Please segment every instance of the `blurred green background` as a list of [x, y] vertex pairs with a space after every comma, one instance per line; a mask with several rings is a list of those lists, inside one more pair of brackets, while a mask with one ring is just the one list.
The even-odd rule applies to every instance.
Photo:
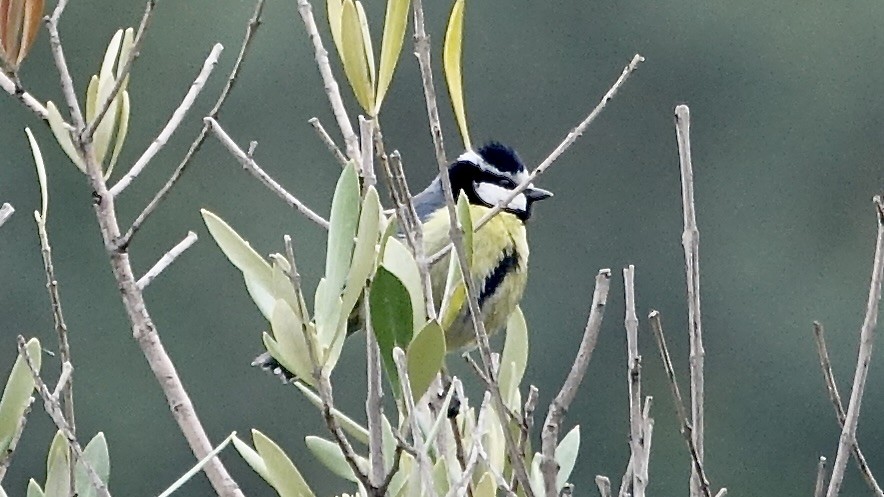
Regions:
[[[875, 229], [871, 198], [883, 185], [884, 122], [883, 3], [870, 1], [692, 2], [566, 2], [469, 2], [465, 30], [467, 109], [474, 141], [497, 139], [515, 145], [528, 165], [537, 165], [596, 103], [636, 51], [648, 58], [604, 113], [539, 183], [557, 194], [539, 207], [531, 224], [532, 271], [524, 306], [533, 341], [526, 381], [539, 385], [543, 406], [565, 378], [582, 331], [596, 270], [608, 266], [616, 273], [608, 311], [588, 377], [566, 421], [582, 425], [583, 445], [573, 479], [582, 495], [593, 495], [596, 473], [618, 482], [628, 458], [627, 390], [621, 267], [635, 263], [646, 393], [656, 396], [650, 491], [655, 495], [686, 495], [689, 463], [645, 313], [659, 308], [685, 389], [687, 380], [687, 342], [679, 180], [672, 110], [677, 103], [690, 104], [702, 272], [701, 285], [707, 357], [707, 468], [714, 487], [727, 486], [733, 495], [809, 496], [819, 455], [833, 456], [839, 431], [824, 389], [810, 330], [814, 318], [826, 324], [835, 371], [844, 395], [848, 394], [868, 285]], [[12, 365], [16, 334], [36, 335], [56, 348], [32, 211], [38, 207], [38, 190], [23, 127], [32, 126], [47, 158], [51, 194], [49, 227], [73, 349], [78, 429], [83, 438], [103, 429], [112, 454], [111, 491], [116, 495], [155, 496], [194, 462], [132, 337], [99, 238], [85, 179], [67, 160], [44, 125], [9, 96], [0, 99], [0, 200], [11, 202], [19, 211], [0, 231], [0, 371]], [[318, 414], [299, 394], [249, 367], [266, 325], [244, 290], [241, 278], [210, 239], [197, 212], [204, 206], [224, 217], [263, 253], [280, 250], [282, 234], [292, 234], [306, 280], [312, 289], [323, 265], [324, 234], [249, 177], [211, 137], [175, 190], [134, 241], [131, 258], [140, 273], [192, 229], [201, 240], [149, 288], [146, 297], [161, 336], [212, 438], [257, 427], [282, 444], [322, 496], [352, 489], [313, 463], [302, 442], [305, 434], [325, 434]], [[325, 214], [339, 169], [305, 121], [315, 115], [332, 131], [335, 127], [294, 1], [268, 0], [263, 25], [220, 121], [241, 145], [257, 139], [256, 160], [299, 198]], [[183, 156], [231, 66], [254, 3], [246, 0], [161, 1], [130, 84], [133, 117], [121, 167], [137, 158], [167, 120], [216, 41], [227, 47], [215, 75], [177, 135], [117, 204], [127, 226]], [[389, 145], [401, 150], [414, 188], [433, 177], [434, 161], [416, 65], [408, 44], [381, 119]], [[115, 28], [136, 24], [144, 6], [140, 0], [71, 1], [60, 29], [81, 96]], [[35, 408], [4, 486], [10, 495], [23, 495], [28, 476], [43, 481], [45, 456], [53, 428], [40, 407]], [[874, 471], [884, 475], [884, 367], [873, 364], [858, 435]], [[21, 72], [25, 86], [42, 100], [62, 100], [44, 32]], [[360, 412], [364, 361], [356, 343], [346, 348], [344, 366], [336, 373], [338, 402], [351, 412]], [[272, 493], [231, 450], [222, 456], [248, 496]], [[450, 2], [427, 2], [427, 16], [436, 64]], [[447, 103], [441, 102], [449, 157], [459, 153], [459, 142]], [[869, 495], [852, 462], [843, 495]], [[384, 2], [365, 1], [378, 41]], [[181, 495], [211, 495], [202, 475], [189, 484]], [[316, 15], [327, 35], [323, 2]], [[352, 114], [357, 107], [344, 86]]]

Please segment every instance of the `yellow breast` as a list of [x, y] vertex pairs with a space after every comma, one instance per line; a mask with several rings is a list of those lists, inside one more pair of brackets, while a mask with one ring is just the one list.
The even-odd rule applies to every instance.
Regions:
[[[512, 214], [503, 212], [493, 218], [473, 235], [473, 254], [471, 270], [471, 278], [478, 294], [482, 319], [489, 335], [500, 331], [505, 325], [510, 315], [521, 300], [527, 280], [528, 248], [525, 227], [522, 221]], [[446, 329], [448, 350], [453, 350], [474, 345], [475, 335], [465, 301]], [[442, 209], [429, 218], [424, 225], [425, 248], [428, 254], [435, 253], [448, 243], [449, 218], [446, 210]], [[434, 297], [438, 309], [442, 299], [448, 264], [448, 256], [437, 263], [431, 270]], [[491, 209], [484, 206], [470, 205], [472, 220], [477, 221]]]

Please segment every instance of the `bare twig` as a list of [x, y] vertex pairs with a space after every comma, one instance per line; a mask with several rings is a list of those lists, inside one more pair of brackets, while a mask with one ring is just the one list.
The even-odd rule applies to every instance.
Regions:
[[[826, 345], [824, 327], [818, 322], [814, 322], [813, 327], [820, 363], [829, 396], [834, 408], [839, 427], [843, 429], [846, 415], [834, 376]], [[878, 497], [884, 497], [884, 492], [878, 484], [862, 451], [857, 440], [854, 440], [851, 449], [858, 467], [864, 479], [872, 492]]]
[[646, 416], [643, 416], [641, 389], [641, 357], [638, 351], [638, 323], [635, 307], [634, 280], [634, 266], [631, 265], [623, 270], [625, 290], [625, 324], [627, 340], [628, 358], [628, 371], [630, 426], [630, 443], [633, 465], [632, 497], [644, 497], [648, 482], [648, 469], [649, 453], [648, 440], [645, 423]]
[[88, 459], [83, 457], [83, 451], [73, 431], [66, 421], [58, 402], [58, 399], [53, 397], [48, 388], [40, 376], [27, 350], [24, 338], [19, 334], [18, 339], [19, 353], [24, 357], [35, 383], [36, 388], [40, 394], [43, 401], [45, 410], [67, 441], [76, 461], [82, 464], [85, 469], [91, 485], [94, 487], [100, 497], [111, 497], [106, 485], [100, 477]]
[[325, 129], [317, 117], [314, 117], [308, 120], [309, 124], [313, 127], [322, 142], [323, 142], [339, 164], [344, 168], [348, 163], [348, 159], [341, 151], [332, 138]]
[[138, 289], [143, 291], [146, 287], [181, 255], [185, 251], [189, 248], [196, 242], [198, 238], [195, 232], [189, 231], [186, 237], [163, 255], [151, 269], [146, 272], [137, 282]]
[[[699, 236], [694, 205], [694, 194], [690, 139], [690, 119], [689, 108], [685, 105], [678, 105], [675, 110], [675, 121], [681, 176], [684, 223], [682, 242], [684, 251], [689, 321], [690, 351], [691, 404], [692, 434], [700, 463], [704, 460], [704, 360], [705, 354], [702, 338], [700, 299]], [[696, 471], [692, 469], [691, 478], [691, 496], [696, 497], [700, 495], [700, 483]]]
[[603, 317], [610, 285], [611, 269], [601, 269], [597, 275], [589, 314], [577, 355], [567, 377], [560, 390], [549, 406], [541, 434], [543, 458], [541, 464], [541, 470], [543, 475], [546, 497], [557, 497], [556, 481], [559, 468], [555, 458], [555, 450], [558, 443], [561, 425], [583, 379], [596, 344]]
[[816, 480], [815, 484], [814, 497], [824, 497], [826, 488], [825, 486], [826, 474], [826, 466], [827, 460], [825, 456], [820, 456], [818, 463]]
[[12, 215], [15, 211], [14, 207], [8, 203], [3, 203], [0, 207], [0, 226], [2, 226]]
[[853, 384], [845, 420], [839, 440], [838, 448], [827, 492], [827, 497], [836, 497], [840, 490], [847, 462], [848, 452], [855, 441], [858, 422], [863, 394], [870, 364], [878, 315], [878, 308], [881, 297], [882, 278], [884, 280], [884, 205], [880, 196], [875, 196], [874, 201], [877, 218], [877, 232], [875, 253], [870, 286], [865, 317], [860, 332], [860, 342], [857, 362]]
[[134, 181], [153, 158], [165, 145], [181, 123], [205, 85], [209, 77], [216, 66], [223, 48], [221, 44], [216, 43], [204, 63], [202, 69], [179, 105], [173, 113], [170, 119], [158, 135], [128, 171], [110, 190], [111, 195], [117, 196]]
[[95, 131], [112, 105], [116, 97], [121, 90], [123, 85], [127, 79], [135, 60], [139, 56], [146, 32], [149, 26], [157, 0], [148, 0], [146, 4], [144, 13], [141, 20], [126, 61], [122, 65], [111, 91], [101, 105], [92, 122], [88, 123], [86, 128], [81, 135], [81, 140], [88, 142], [90, 141]]
[[386, 478], [384, 465], [382, 424], [383, 410], [383, 393], [381, 377], [381, 361], [380, 352], [376, 337], [372, 328], [369, 302], [370, 286], [366, 285], [364, 289], [363, 306], [363, 311], [366, 340], [367, 370], [367, 392], [365, 406], [369, 436], [369, 478], [372, 488], [379, 488]]
[[587, 128], [602, 112], [610, 100], [612, 100], [621, 87], [644, 59], [641, 55], [635, 54], [631, 61], [623, 70], [620, 76], [605, 94], [601, 100], [585, 119], [569, 132], [565, 138], [550, 154], [546, 159], [531, 172], [525, 180], [521, 183], [504, 199], [482, 217], [475, 225], [476, 231], [480, 228], [525, 190], [534, 181], [541, 175], [584, 133]]
[[309, 0], [298, 0], [298, 10], [314, 48], [314, 57], [319, 70], [330, 105], [345, 142], [347, 153], [350, 159], [358, 162], [360, 157], [359, 143], [348, 115], [340, 93], [339, 86], [334, 77], [329, 61], [328, 54], [323, 45], [313, 14]]
[[425, 28], [424, 13], [421, 0], [413, 0], [414, 31], [414, 52], [419, 64], [430, 130], [433, 141], [438, 167], [442, 170], [447, 164], [443, 137], [438, 110], [436, 95], [433, 79], [430, 51], [430, 41]]
[[[134, 235], [165, 198], [187, 168], [193, 157], [201, 147], [208, 135], [209, 125], [204, 123], [199, 133], [190, 146], [184, 157], [163, 186], [154, 196], [138, 216], [127, 231], [120, 244], [123, 248], [128, 245]], [[225, 84], [212, 108], [208, 113], [209, 117], [217, 118], [239, 75], [243, 62], [257, 30], [260, 25], [265, 0], [256, 0], [252, 17], [248, 21], [245, 34], [241, 44], [239, 53]]]
[[64, 53], [58, 30], [58, 22], [69, 0], [59, 0], [51, 16], [47, 17], [45, 22], [49, 33], [51, 51], [57, 68], [59, 72], [63, 94], [71, 116], [72, 124], [78, 134], [85, 128], [85, 124], [76, 93]]
[[[417, 454], [416, 458], [421, 476], [422, 494], [431, 497], [437, 497], [436, 487], [433, 483], [432, 470], [427, 455], [419, 423], [415, 411], [415, 406], [407, 369], [407, 365], [404, 351], [398, 347], [394, 347], [393, 352], [394, 361], [398, 374], [403, 398], [410, 423], [414, 448]], [[477, 436], [474, 432], [474, 438], [482, 438]]]
[[18, 81], [11, 78], [2, 71], [0, 71], [0, 86], [5, 92], [21, 101], [22, 103], [44, 121], [48, 119], [48, 111], [43, 103], [32, 95], [24, 90], [18, 83]]
[[654, 333], [670, 386], [678, 419], [680, 424], [682, 434], [688, 447], [693, 470], [699, 475], [699, 489], [702, 497], [712, 497], [709, 483], [702, 462], [698, 456], [694, 438], [692, 434], [692, 425], [683, 400], [668, 349], [663, 331], [660, 313], [654, 309], [649, 315], [650, 326]]
[[600, 474], [595, 477], [595, 482], [597, 486], [599, 491], [600, 497], [611, 497], [611, 484], [609, 478]]
[[296, 209], [306, 217], [324, 229], [328, 229], [329, 225], [328, 221], [308, 207], [286, 190], [263, 170], [246, 152], [242, 150], [224, 130], [216, 120], [207, 116], [204, 121], [219, 140], [245, 169], [290, 206]]

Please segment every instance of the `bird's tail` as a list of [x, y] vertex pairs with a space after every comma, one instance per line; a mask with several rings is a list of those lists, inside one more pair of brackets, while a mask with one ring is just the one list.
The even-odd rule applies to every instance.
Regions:
[[277, 377], [284, 383], [291, 383], [297, 379], [296, 375], [284, 367], [275, 359], [271, 356], [269, 352], [265, 352], [257, 356], [250, 365], [259, 367]]

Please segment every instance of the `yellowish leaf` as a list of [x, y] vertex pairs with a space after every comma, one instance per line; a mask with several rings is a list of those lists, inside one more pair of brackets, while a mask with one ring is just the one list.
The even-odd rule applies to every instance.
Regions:
[[377, 88], [375, 101], [375, 115], [379, 112], [383, 100], [390, 85], [403, 45], [407, 24], [410, 0], [388, 0], [387, 5], [378, 72]]
[[341, 54], [345, 72], [353, 90], [358, 102], [367, 113], [371, 113], [373, 109], [374, 92], [367, 63], [366, 47], [358, 11], [353, 0], [345, 0], [343, 6], [342, 24], [341, 26], [342, 50]]
[[464, 104], [463, 87], [462, 63], [463, 27], [464, 0], [456, 0], [452, 10], [446, 32], [443, 50], [443, 58], [445, 75], [455, 115], [463, 141], [465, 149], [472, 149], [468, 131]]

